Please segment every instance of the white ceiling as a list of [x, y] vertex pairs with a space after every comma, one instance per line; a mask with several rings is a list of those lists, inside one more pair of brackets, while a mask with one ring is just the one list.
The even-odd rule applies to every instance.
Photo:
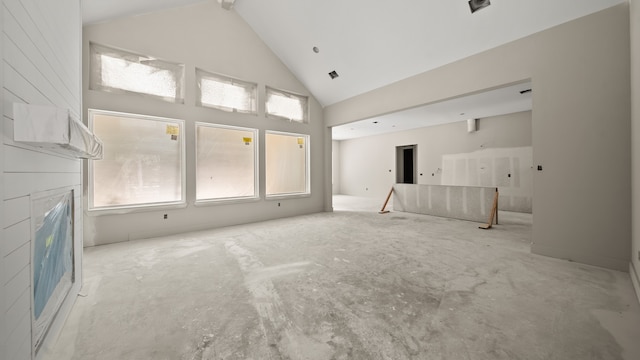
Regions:
[[[491, 5], [472, 14], [466, 0], [235, 0], [234, 9], [253, 29], [324, 107], [392, 83], [560, 24], [627, 1], [622, 0], [492, 0]], [[379, 133], [388, 123], [391, 131], [489, 116], [531, 109], [530, 95], [513, 99], [514, 90], [510, 88], [444, 102], [334, 128], [334, 138], [351, 138]], [[197, 3], [204, 0], [81, 0], [83, 5], [83, 22], [87, 24]], [[328, 73], [335, 70], [340, 75], [332, 81]]]
[[333, 140], [344, 140], [380, 134], [414, 129], [423, 127], [500, 115], [530, 110], [532, 109], [532, 92], [520, 93], [531, 88], [531, 82], [526, 82], [480, 93], [456, 98], [403, 111], [338, 126], [332, 128]]
[[143, 14], [169, 8], [183, 6], [201, 2], [211, 1], [209, 0], [81, 0], [83, 16], [83, 24], [90, 24], [114, 19], [124, 17]]
[[[282, 0], [275, 1], [255, 0], [236, 0], [235, 9], [285, 64], [321, 103], [326, 106], [432, 69], [611, 6], [628, 0], [492, 0], [491, 5], [472, 14], [467, 0]], [[332, 81], [327, 73], [334, 70], [341, 76]], [[321, 50], [316, 54], [312, 49], [315, 45]]]

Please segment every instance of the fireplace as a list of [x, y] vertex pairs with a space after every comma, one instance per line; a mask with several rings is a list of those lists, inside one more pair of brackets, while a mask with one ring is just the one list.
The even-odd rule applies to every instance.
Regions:
[[31, 295], [33, 351], [37, 352], [60, 308], [70, 291], [75, 280], [74, 245], [74, 191], [71, 187], [32, 194], [31, 199], [32, 236], [31, 249]]

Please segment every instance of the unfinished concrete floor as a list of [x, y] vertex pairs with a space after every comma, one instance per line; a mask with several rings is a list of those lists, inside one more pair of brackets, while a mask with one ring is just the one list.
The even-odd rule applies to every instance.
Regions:
[[335, 207], [372, 211], [338, 211], [207, 231], [90, 248], [84, 252], [84, 288], [54, 348], [47, 351], [45, 359], [174, 359], [488, 359], [640, 359], [640, 311], [628, 274], [530, 254], [531, 215], [501, 212], [501, 224], [490, 230], [480, 230], [477, 223], [404, 213], [377, 214], [379, 205], [348, 197], [337, 197]]

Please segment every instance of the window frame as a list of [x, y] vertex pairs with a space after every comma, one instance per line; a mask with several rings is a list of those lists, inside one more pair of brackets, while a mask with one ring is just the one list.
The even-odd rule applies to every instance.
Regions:
[[[198, 106], [236, 113], [256, 115], [258, 114], [257, 106], [258, 104], [258, 84], [256, 83], [242, 80], [236, 78], [207, 71], [196, 67], [196, 105]], [[202, 79], [205, 79], [225, 84], [240, 85], [245, 88], [250, 87], [252, 88], [251, 92], [253, 97], [252, 108], [249, 110], [245, 110], [222, 105], [216, 105], [204, 102], [202, 98]]]
[[[297, 133], [277, 131], [265, 130], [265, 152], [264, 156], [265, 160], [265, 200], [274, 200], [288, 198], [294, 198], [311, 197], [311, 167], [310, 162], [311, 156], [310, 135]], [[266, 161], [267, 157], [267, 135], [269, 134], [290, 136], [298, 138], [303, 137], [305, 140], [305, 190], [304, 192], [268, 194], [267, 183], [268, 178], [266, 173], [268, 168]]]
[[181, 142], [179, 158], [180, 164], [181, 199], [176, 201], [168, 201], [127, 205], [106, 206], [94, 207], [94, 162], [99, 160], [88, 160], [87, 183], [87, 210], [89, 214], [97, 215], [102, 214], [117, 214], [144, 211], [165, 209], [186, 208], [187, 202], [186, 139], [185, 124], [185, 120], [147, 115], [113, 111], [94, 109], [89, 108], [88, 111], [88, 125], [90, 130], [94, 132], [94, 114], [102, 115], [134, 118], [162, 122], [173, 125], [177, 123], [179, 127], [179, 133], [181, 137]]
[[[259, 183], [260, 173], [260, 168], [259, 164], [260, 160], [259, 155], [259, 130], [254, 128], [250, 128], [202, 122], [195, 122], [195, 155], [194, 153], [195, 161], [195, 200], [194, 204], [197, 206], [203, 205], [207, 205], [249, 202], [261, 200]], [[253, 137], [254, 147], [253, 151], [254, 161], [254, 196], [231, 197], [208, 199], [198, 199], [197, 191], [198, 183], [198, 126], [211, 127], [213, 128], [253, 132], [254, 136]]]
[[[90, 42], [89, 79], [89, 89], [94, 90], [117, 94], [133, 94], [179, 104], [184, 104], [185, 96], [185, 64], [168, 61], [149, 56], [147, 56], [128, 51]], [[175, 96], [171, 97], [164, 96], [143, 92], [128, 90], [116, 87], [105, 85], [102, 80], [102, 62], [101, 55], [108, 55], [112, 57], [121, 59], [128, 62], [141, 64], [153, 67], [171, 72], [175, 78], [176, 86], [176, 91]], [[149, 64], [143, 64], [143, 61], [151, 63]]]
[[[307, 124], [310, 122], [309, 109], [309, 96], [303, 95], [288, 91], [275, 88], [269, 86], [265, 86], [265, 117], [273, 119], [285, 120], [290, 122], [294, 122], [302, 124]], [[268, 110], [268, 102], [270, 98], [270, 94], [274, 94], [280, 96], [295, 99], [302, 103], [301, 105], [303, 113], [303, 119], [299, 120], [271, 113]]]

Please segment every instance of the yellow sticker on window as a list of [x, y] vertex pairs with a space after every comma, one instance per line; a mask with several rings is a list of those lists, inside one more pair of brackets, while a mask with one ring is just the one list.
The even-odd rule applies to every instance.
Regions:
[[243, 142], [249, 144], [247, 143], [251, 143], [252, 142], [252, 138], [250, 137], [243, 137]]
[[166, 134], [171, 135], [179, 135], [179, 126], [175, 125], [167, 125], [166, 128]]
[[299, 145], [303, 145], [304, 143], [304, 138], [300, 138], [302, 137], [298, 138], [297, 137], [297, 142]]

